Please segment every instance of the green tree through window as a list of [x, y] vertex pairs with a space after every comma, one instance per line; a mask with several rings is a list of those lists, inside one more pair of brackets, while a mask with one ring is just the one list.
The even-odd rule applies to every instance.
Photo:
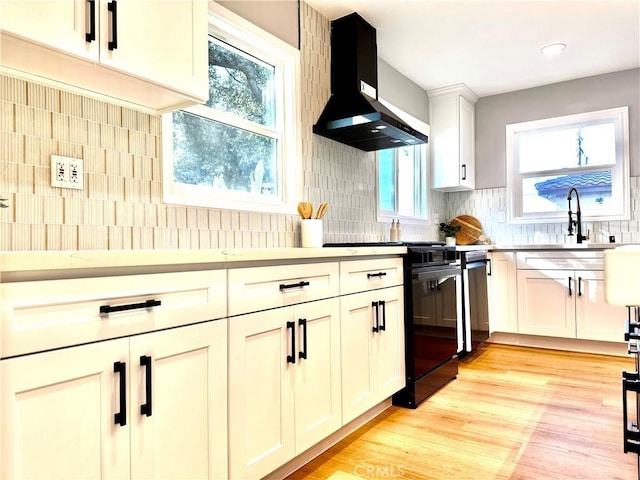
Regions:
[[300, 197], [299, 176], [300, 139], [298, 134], [299, 76], [299, 51], [228, 11], [213, 2], [210, 7], [210, 21], [208, 43], [208, 82], [209, 98], [205, 103], [167, 114], [163, 118], [163, 153], [164, 157], [163, 194], [165, 202], [267, 212], [295, 212], [295, 203]]
[[[236, 190], [268, 195], [276, 195], [274, 177], [277, 173], [275, 138], [240, 128], [184, 111], [178, 111], [173, 114], [174, 129], [173, 133], [175, 166], [174, 171], [174, 181], [195, 185], [208, 185], [219, 190]], [[205, 103], [206, 107], [246, 121], [270, 128], [275, 125], [273, 88], [274, 68], [254, 58], [242, 54], [234, 48], [212, 38], [209, 43], [209, 100]]]

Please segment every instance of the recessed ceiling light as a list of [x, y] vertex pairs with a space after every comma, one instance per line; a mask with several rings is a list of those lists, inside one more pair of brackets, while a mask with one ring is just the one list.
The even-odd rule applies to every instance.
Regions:
[[566, 48], [566, 44], [560, 43], [552, 43], [541, 48], [540, 51], [543, 55], [548, 56], [554, 56], [559, 54]]

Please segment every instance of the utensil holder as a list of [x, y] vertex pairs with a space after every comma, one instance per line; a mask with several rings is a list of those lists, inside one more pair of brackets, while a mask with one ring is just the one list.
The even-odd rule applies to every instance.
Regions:
[[309, 247], [315, 248], [322, 247], [323, 243], [323, 226], [322, 219], [302, 219], [300, 227], [301, 237], [301, 246], [306, 248]]

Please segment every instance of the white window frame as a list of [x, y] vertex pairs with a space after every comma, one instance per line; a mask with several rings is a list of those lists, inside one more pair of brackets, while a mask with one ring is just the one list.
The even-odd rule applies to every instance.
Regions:
[[[396, 211], [380, 210], [380, 202], [379, 167], [378, 158], [376, 153], [375, 171], [376, 177], [376, 199], [377, 221], [387, 223], [395, 219], [400, 221], [405, 224], [428, 225], [430, 221], [430, 209], [431, 205], [430, 186], [430, 143], [426, 144], [416, 145], [420, 150], [421, 156], [421, 167], [420, 178], [416, 180], [421, 203], [423, 202], [424, 217], [420, 217], [401, 215]], [[382, 98], [378, 98], [380, 102], [413, 128], [430, 137], [430, 126], [424, 122], [400, 109]]]
[[582, 221], [603, 221], [628, 220], [630, 216], [629, 139], [628, 114], [628, 106], [595, 111], [506, 125], [507, 202], [508, 206], [508, 222], [518, 224], [567, 222], [567, 211], [523, 213], [521, 179], [532, 176], [567, 172], [567, 169], [549, 170], [521, 174], [518, 169], [517, 134], [545, 128], [583, 125], [604, 120], [613, 120], [616, 126], [616, 163], [614, 167], [596, 166], [591, 168], [581, 167], [580, 172], [601, 171], [607, 169], [611, 169], [612, 185], [612, 194], [614, 198], [615, 210], [600, 214], [595, 214], [583, 209]]
[[[217, 191], [207, 186], [181, 184], [174, 181], [172, 113], [164, 114], [162, 119], [163, 145], [163, 199], [164, 203], [271, 213], [295, 213], [297, 201], [302, 197], [301, 133], [300, 92], [300, 51], [214, 2], [209, 2], [209, 34], [225, 42], [275, 66], [283, 72], [277, 83], [278, 97], [285, 103], [278, 106], [276, 137], [280, 145], [277, 156], [279, 196], [271, 197], [255, 193], [232, 191]], [[182, 110], [242, 129], [246, 126], [245, 121], [231, 115], [200, 105], [196, 105]], [[255, 132], [264, 133], [252, 128]]]

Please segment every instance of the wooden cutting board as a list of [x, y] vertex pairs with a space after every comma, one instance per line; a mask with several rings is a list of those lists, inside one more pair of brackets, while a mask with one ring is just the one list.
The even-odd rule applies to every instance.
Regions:
[[459, 225], [461, 228], [456, 234], [456, 243], [460, 245], [469, 245], [476, 242], [482, 234], [482, 226], [479, 220], [472, 216], [468, 215], [461, 215], [454, 218], [451, 223], [455, 225]]

